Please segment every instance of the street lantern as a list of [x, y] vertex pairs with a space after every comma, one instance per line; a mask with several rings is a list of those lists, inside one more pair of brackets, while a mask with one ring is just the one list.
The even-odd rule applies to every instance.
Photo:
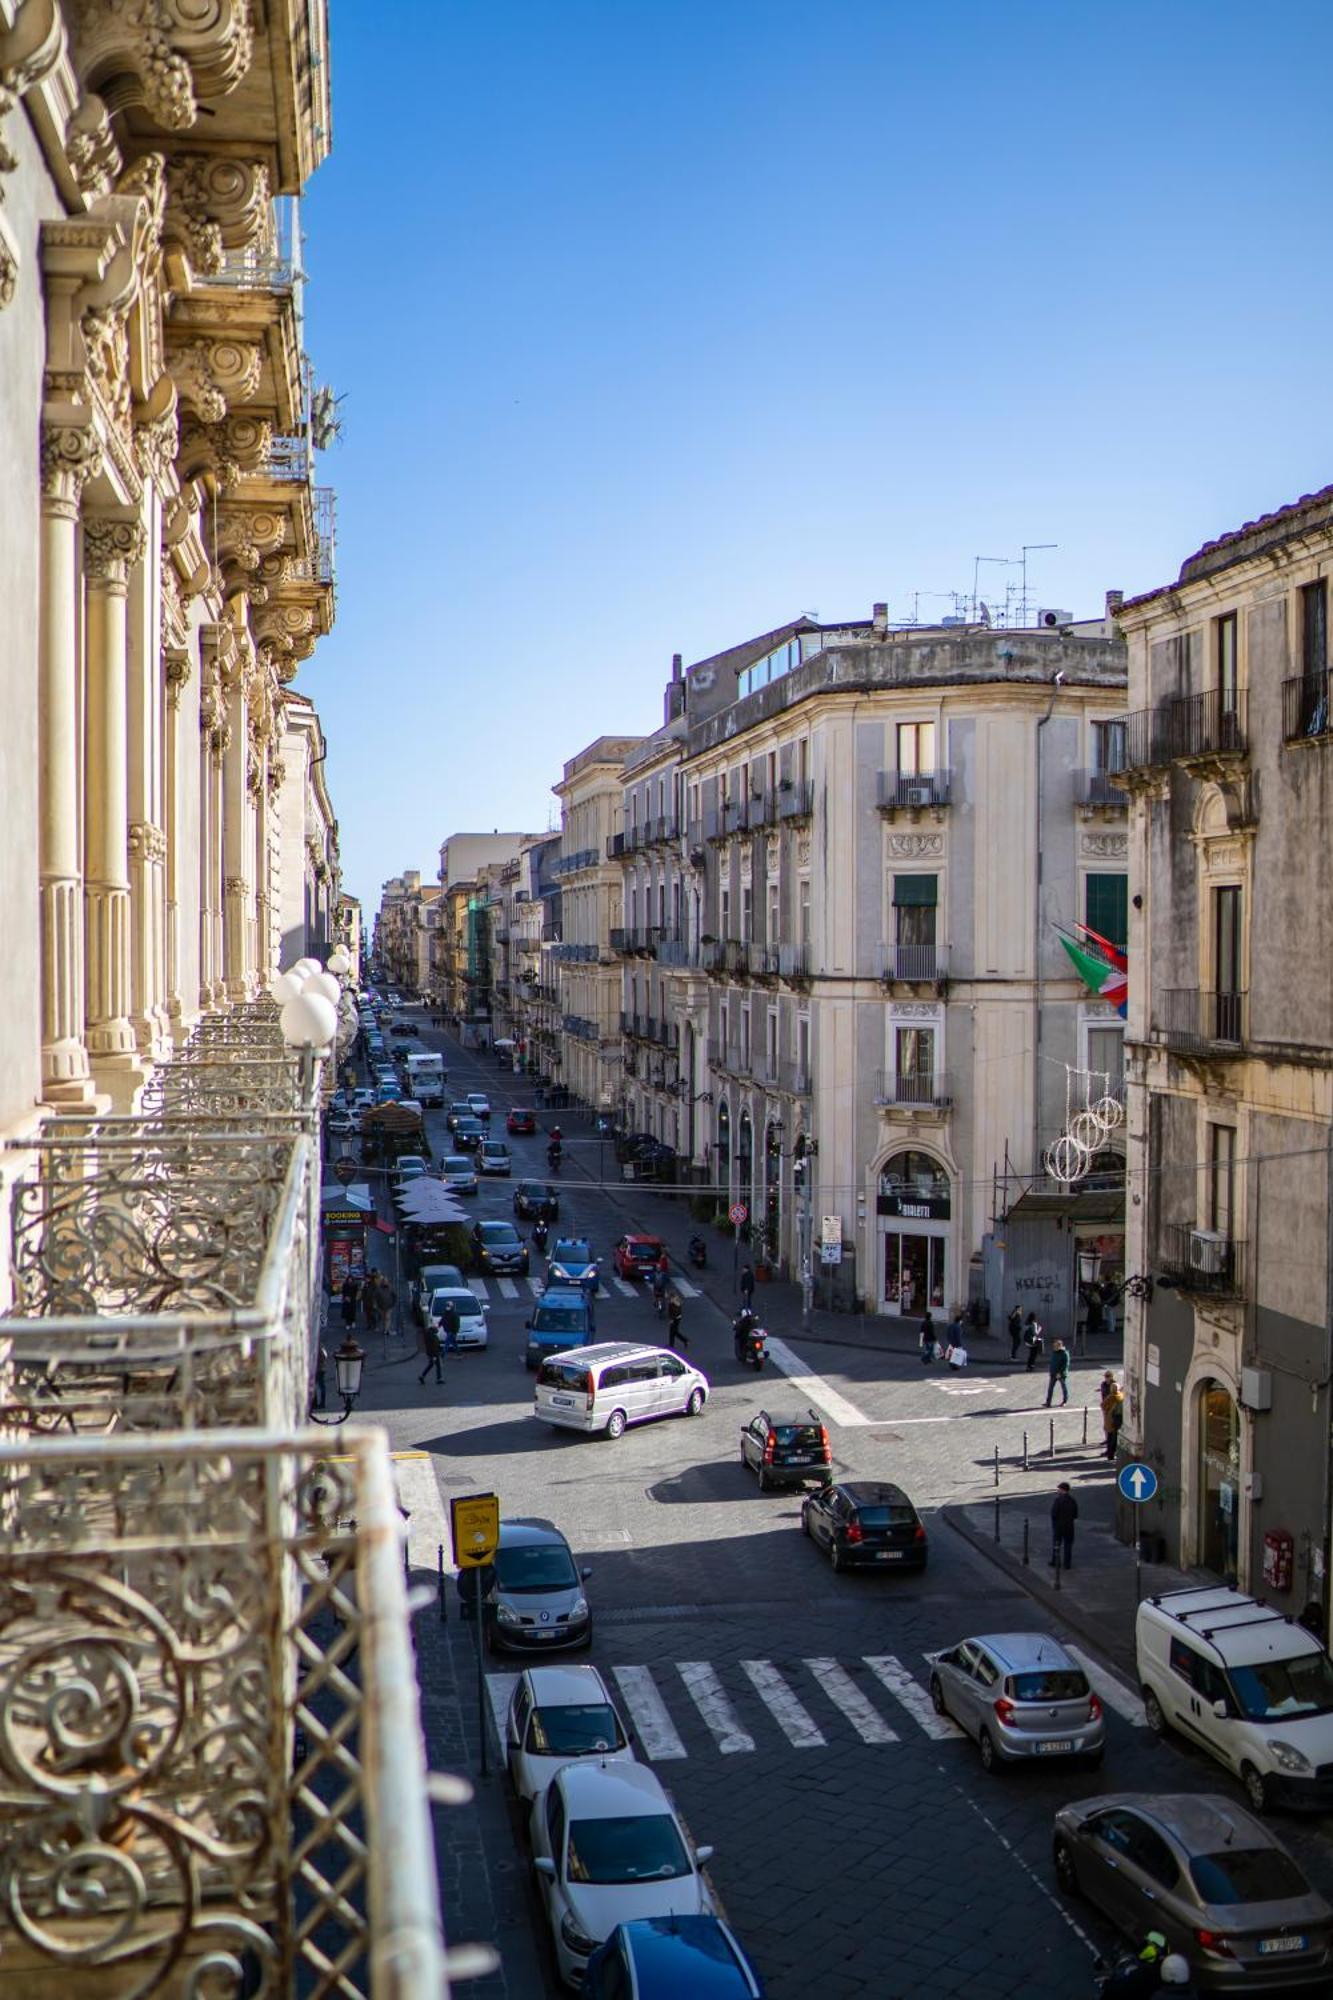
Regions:
[[1077, 1256], [1078, 1278], [1081, 1285], [1086, 1287], [1095, 1283], [1099, 1274], [1101, 1262], [1100, 1253], [1094, 1248], [1086, 1247], [1079, 1250]]
[[349, 1331], [334, 1356], [338, 1391], [349, 1409], [360, 1394], [365, 1354]]

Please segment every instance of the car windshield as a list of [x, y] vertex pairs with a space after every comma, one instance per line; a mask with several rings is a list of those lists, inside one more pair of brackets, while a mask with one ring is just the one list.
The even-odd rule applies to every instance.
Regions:
[[1236, 1905], [1282, 1901], [1306, 1897], [1311, 1890], [1292, 1858], [1277, 1847], [1234, 1849], [1192, 1857], [1188, 1868], [1202, 1902], [1212, 1905]]
[[508, 1593], [539, 1592], [571, 1587], [577, 1584], [578, 1577], [568, 1550], [564, 1545], [553, 1543], [502, 1548], [497, 1553], [495, 1568], [500, 1586]]
[[535, 1331], [566, 1331], [583, 1332], [586, 1326], [586, 1308], [573, 1306], [539, 1306], [534, 1319]]
[[513, 1245], [520, 1241], [512, 1225], [501, 1222], [484, 1222], [479, 1225], [479, 1239], [489, 1244], [498, 1244]]
[[1052, 1668], [1015, 1674], [1010, 1678], [1010, 1692], [1013, 1699], [1026, 1702], [1052, 1702], [1087, 1698], [1089, 1691], [1087, 1679], [1081, 1670]]
[[655, 1263], [661, 1254], [658, 1246], [647, 1244], [629, 1244], [627, 1248], [627, 1254], [636, 1261]]
[[446, 1175], [463, 1175], [471, 1178], [473, 1170], [470, 1160], [463, 1156], [449, 1156], [442, 1162], [442, 1173]]
[[534, 1754], [572, 1756], [595, 1754], [625, 1748], [626, 1740], [615, 1711], [608, 1703], [537, 1707], [531, 1715], [527, 1746]]
[[1228, 1674], [1239, 1705], [1246, 1718], [1259, 1720], [1320, 1714], [1333, 1711], [1333, 1662], [1321, 1651], [1285, 1660], [1271, 1660], [1244, 1666], [1230, 1666]]
[[914, 1511], [909, 1503], [857, 1506], [857, 1518], [863, 1527], [873, 1530], [913, 1525]]
[[679, 1878], [694, 1872], [673, 1817], [668, 1814], [574, 1820], [569, 1833], [567, 1878], [571, 1883], [618, 1884]]
[[586, 1242], [572, 1239], [561, 1239], [555, 1244], [552, 1251], [552, 1262], [570, 1264], [579, 1264], [591, 1261], [590, 1249]]
[[779, 1444], [795, 1446], [804, 1449], [821, 1449], [823, 1440], [820, 1429], [813, 1424], [798, 1424], [778, 1423], [773, 1425], [773, 1434]]

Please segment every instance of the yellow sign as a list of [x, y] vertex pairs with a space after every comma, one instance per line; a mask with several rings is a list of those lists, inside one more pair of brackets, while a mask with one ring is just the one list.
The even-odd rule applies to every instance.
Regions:
[[460, 1568], [481, 1566], [491, 1560], [497, 1548], [500, 1518], [498, 1497], [494, 1493], [451, 1498], [450, 1513], [454, 1560]]

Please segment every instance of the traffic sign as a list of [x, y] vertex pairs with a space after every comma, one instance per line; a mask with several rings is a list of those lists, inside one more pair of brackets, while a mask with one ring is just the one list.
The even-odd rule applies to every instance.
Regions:
[[450, 1519], [455, 1563], [461, 1568], [476, 1567], [491, 1561], [498, 1545], [499, 1513], [498, 1495], [490, 1494], [451, 1498]]
[[1120, 1493], [1127, 1500], [1135, 1504], [1151, 1501], [1157, 1493], [1158, 1479], [1156, 1472], [1149, 1466], [1141, 1462], [1131, 1461], [1119, 1469], [1117, 1482]]
[[333, 1172], [338, 1181], [345, 1185], [351, 1182], [356, 1176], [357, 1168], [355, 1161], [350, 1157], [341, 1157], [333, 1163]]
[[731, 1205], [728, 1211], [729, 1221], [737, 1228], [741, 1227], [748, 1219], [748, 1209], [744, 1203], [736, 1202]]

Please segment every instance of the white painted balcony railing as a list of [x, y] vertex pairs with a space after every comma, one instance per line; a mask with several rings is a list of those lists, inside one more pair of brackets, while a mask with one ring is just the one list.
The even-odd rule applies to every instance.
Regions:
[[5, 1517], [4, 1615], [0, 1631], [0, 1995], [17, 2000], [203, 2000], [204, 1995], [335, 1996], [349, 2000], [446, 2000], [448, 1982], [402, 1553], [402, 1524], [384, 1435], [349, 1427], [329, 1436], [253, 1430], [16, 1440], [0, 1444], [0, 1503]]

